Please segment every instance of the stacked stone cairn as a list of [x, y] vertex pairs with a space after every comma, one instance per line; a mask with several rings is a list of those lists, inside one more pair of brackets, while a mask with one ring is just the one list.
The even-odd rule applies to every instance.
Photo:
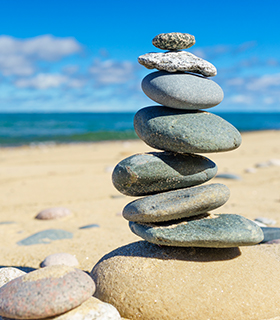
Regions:
[[140, 139], [150, 146], [161, 151], [134, 155], [123, 160], [115, 167], [112, 177], [114, 186], [125, 195], [134, 196], [145, 196], [130, 203], [123, 209], [123, 215], [129, 222], [130, 230], [148, 242], [160, 245], [178, 247], [198, 247], [227, 248], [254, 245], [264, 240], [262, 230], [253, 222], [239, 215], [233, 214], [211, 214], [210, 211], [223, 205], [229, 199], [229, 190], [225, 185], [217, 183], [199, 186], [213, 178], [217, 172], [217, 165], [207, 158], [196, 153], [209, 153], [229, 151], [237, 148], [241, 143], [240, 133], [228, 122], [216, 115], [202, 110], [218, 105], [223, 100], [223, 92], [219, 85], [208, 78], [216, 75], [216, 68], [210, 63], [182, 49], [187, 49], [196, 43], [194, 36], [184, 33], [162, 33], [153, 38], [153, 45], [168, 52], [145, 53], [138, 58], [139, 63], [150, 69], [156, 68], [160, 70], [149, 74], [142, 80], [142, 89], [147, 96], [161, 105], [145, 107], [137, 112], [134, 119], [134, 128]]

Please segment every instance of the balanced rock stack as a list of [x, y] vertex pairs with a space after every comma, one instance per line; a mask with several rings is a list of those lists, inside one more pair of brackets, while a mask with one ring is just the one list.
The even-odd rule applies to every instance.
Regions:
[[223, 92], [219, 85], [208, 78], [216, 75], [216, 68], [208, 62], [182, 50], [194, 45], [195, 40], [192, 35], [180, 33], [166, 33], [154, 37], [153, 44], [158, 48], [172, 51], [144, 54], [137, 60], [146, 67], [162, 70], [147, 75], [142, 82], [143, 91], [147, 96], [162, 105], [143, 108], [136, 113], [134, 120], [134, 127], [137, 134], [145, 143], [154, 148], [165, 151], [134, 155], [118, 163], [113, 173], [113, 185], [122, 193], [132, 196], [148, 196], [130, 203], [123, 209], [123, 216], [130, 221], [130, 227], [133, 232], [149, 242], [161, 245], [207, 247], [232, 247], [259, 243], [263, 238], [262, 232], [256, 224], [238, 215], [231, 214], [211, 215], [209, 211], [218, 208], [229, 199], [229, 190], [224, 184], [217, 184], [195, 187], [213, 178], [217, 171], [217, 165], [210, 160], [196, 153], [221, 152], [236, 149], [241, 143], [241, 135], [232, 125], [216, 115], [200, 110], [213, 107], [223, 100]]
[[160, 105], [143, 108], [136, 113], [134, 120], [134, 127], [137, 134], [146, 144], [160, 151], [134, 155], [123, 160], [115, 167], [112, 177], [114, 186], [125, 195], [134, 196], [145, 196], [130, 203], [123, 209], [123, 215], [129, 222], [130, 230], [145, 240], [121, 247], [107, 254], [96, 264], [91, 273], [96, 285], [96, 297], [115, 306], [123, 317], [131, 319], [167, 319], [209, 319], [246, 320], [269, 319], [280, 315], [278, 306], [280, 277], [274, 266], [279, 264], [274, 255], [266, 252], [262, 246], [251, 246], [260, 243], [263, 239], [263, 232], [255, 223], [237, 214], [214, 214], [208, 212], [223, 205], [229, 199], [229, 189], [223, 184], [210, 184], [199, 186], [213, 178], [217, 171], [217, 166], [209, 159], [196, 153], [223, 152], [237, 148], [241, 142], [241, 136], [233, 126], [218, 116], [201, 110], [213, 107], [223, 100], [223, 90], [208, 77], [216, 75], [216, 68], [208, 62], [182, 50], [191, 47], [195, 42], [194, 37], [188, 34], [178, 33], [165, 33], [155, 37], [152, 44], [169, 52], [149, 53], [139, 57], [139, 62], [148, 68], [156, 68], [160, 70], [149, 74], [142, 80], [142, 87], [145, 94]]

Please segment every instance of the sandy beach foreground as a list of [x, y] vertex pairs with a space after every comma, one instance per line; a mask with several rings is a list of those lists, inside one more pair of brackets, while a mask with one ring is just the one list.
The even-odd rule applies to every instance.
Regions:
[[[0, 156], [0, 267], [7, 266], [38, 268], [44, 258], [52, 253], [66, 252], [76, 256], [83, 270], [90, 271], [102, 256], [118, 247], [141, 239], [130, 232], [127, 221], [121, 217], [122, 207], [136, 198], [123, 196], [112, 186], [111, 173], [115, 165], [121, 160], [133, 154], [153, 151], [140, 140], [85, 144], [6, 148], [1, 148]], [[269, 160], [280, 159], [280, 131], [242, 133], [243, 143], [236, 151], [216, 154], [204, 154], [218, 165], [218, 174], [227, 173], [237, 175], [241, 179], [231, 179], [215, 178], [207, 183], [217, 182], [226, 184], [230, 188], [231, 197], [225, 205], [213, 212], [220, 213], [236, 213], [251, 219], [265, 217], [276, 221], [275, 226], [280, 227], [280, 165], [265, 165]], [[48, 229], [62, 229], [73, 233], [73, 238], [54, 241], [47, 244], [20, 246], [17, 242], [33, 234]], [[57, 220], [36, 220], [35, 216], [42, 210], [51, 207], [66, 207], [72, 211], [73, 215]], [[97, 227], [86, 229], [79, 229], [79, 227], [95, 223]]]

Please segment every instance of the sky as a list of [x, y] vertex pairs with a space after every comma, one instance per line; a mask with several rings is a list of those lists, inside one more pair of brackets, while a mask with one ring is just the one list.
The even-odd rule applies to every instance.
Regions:
[[158, 33], [173, 32], [189, 33], [195, 36], [197, 43], [187, 51], [210, 62], [216, 66], [218, 73], [212, 80], [218, 83], [224, 91], [224, 99], [214, 110], [219, 111], [280, 111], [280, 41], [279, 30], [280, 3], [278, 0], [254, 1], [239, 0], [233, 1], [218, 0], [182, 1], [149, 1], [44, 0], [0, 0], [0, 112], [32, 112], [135, 111], [143, 107], [157, 104], [144, 95], [141, 89], [141, 80], [151, 71], [140, 65], [137, 61], [138, 56], [150, 52], [162, 51], [152, 46], [152, 40]]

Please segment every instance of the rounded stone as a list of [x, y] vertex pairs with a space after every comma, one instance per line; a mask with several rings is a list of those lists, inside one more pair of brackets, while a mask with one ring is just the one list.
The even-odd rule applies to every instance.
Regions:
[[185, 49], [189, 48], [195, 44], [195, 38], [194, 36], [187, 33], [171, 32], [173, 33], [163, 33], [159, 34], [153, 38], [152, 43], [155, 47], [165, 50], [174, 50]]
[[139, 222], [154, 222], [167, 221], [175, 219], [179, 219], [193, 216], [213, 210], [223, 205], [229, 198], [230, 192], [227, 186], [220, 184], [213, 184], [209, 185], [189, 188], [166, 192], [141, 198], [126, 205], [123, 211], [124, 218], [130, 221]]
[[91, 278], [83, 271], [66, 266], [52, 266], [34, 271], [13, 280], [9, 282], [0, 288], [0, 315], [5, 317], [19, 319], [41, 319], [61, 314], [78, 306], [91, 297], [95, 290], [95, 285]]
[[241, 136], [237, 129], [225, 120], [218, 116], [204, 111], [190, 111], [178, 110], [160, 106], [151, 106], [139, 110], [134, 117], [134, 127], [136, 132], [140, 139], [150, 146], [157, 149], [181, 153], [205, 153], [229, 151], [237, 148], [241, 143]]
[[190, 72], [200, 74], [207, 77], [215, 76], [217, 74], [217, 70], [215, 66], [209, 62], [192, 54], [188, 52], [181, 51], [167, 52], [153, 52], [147, 53], [138, 57], [138, 62], [142, 65], [149, 69], [156, 69], [171, 72], [173, 73], [178, 71], [183, 72]]
[[148, 74], [142, 81], [142, 88], [144, 92], [149, 98], [158, 103], [165, 106], [177, 109], [194, 110], [204, 109], [213, 107], [219, 104], [223, 99], [224, 95], [223, 91], [219, 85], [210, 79], [196, 75], [184, 73], [171, 73], [164, 71], [158, 71]]
[[0, 269], [0, 288], [8, 282], [25, 274], [27, 273], [19, 269], [12, 267], [6, 267]]
[[59, 320], [120, 320], [121, 318], [119, 313], [115, 307], [107, 303], [103, 302], [96, 298], [92, 297], [86, 301], [78, 307], [61, 315], [49, 318], [48, 320], [54, 319]]
[[152, 194], [172, 190], [198, 185], [207, 181], [214, 177], [217, 171], [217, 167], [214, 162], [203, 156], [191, 154], [176, 154], [169, 152], [149, 152], [151, 153], [137, 154], [129, 157], [118, 163], [113, 172], [112, 177], [113, 184], [117, 190], [124, 194], [132, 196], [139, 196]]
[[69, 209], [62, 207], [52, 207], [54, 208], [49, 208], [42, 211], [37, 214], [35, 218], [38, 219], [43, 220], [47, 220], [63, 218], [63, 217], [71, 215], [71, 211]]
[[168, 320], [172, 319], [183, 320], [206, 320], [210, 319], [245, 320], [258, 320], [271, 319], [280, 315], [279, 304], [280, 297], [279, 256], [277, 246], [270, 246], [262, 245], [249, 247], [216, 249], [212, 248], [192, 248], [160, 247], [141, 240], [119, 248], [104, 256], [94, 267], [91, 274], [97, 286], [95, 296], [101, 300], [115, 306], [123, 317], [133, 320], [138, 319]]
[[68, 253], [56, 253], [48, 256], [44, 259], [40, 265], [42, 268], [54, 265], [61, 265], [72, 266], [72, 267], [80, 265], [79, 264], [79, 263], [75, 256], [72, 255]]
[[226, 248], [230, 247], [254, 245], [260, 243], [264, 237], [262, 230], [257, 224], [241, 216], [234, 214], [205, 214], [200, 216], [196, 216], [189, 219], [174, 220], [158, 223], [150, 223], [144, 224], [142, 223], [130, 222], [129, 226], [132, 232], [149, 242], [160, 245], [186, 247], [192, 246], [197, 247]]

